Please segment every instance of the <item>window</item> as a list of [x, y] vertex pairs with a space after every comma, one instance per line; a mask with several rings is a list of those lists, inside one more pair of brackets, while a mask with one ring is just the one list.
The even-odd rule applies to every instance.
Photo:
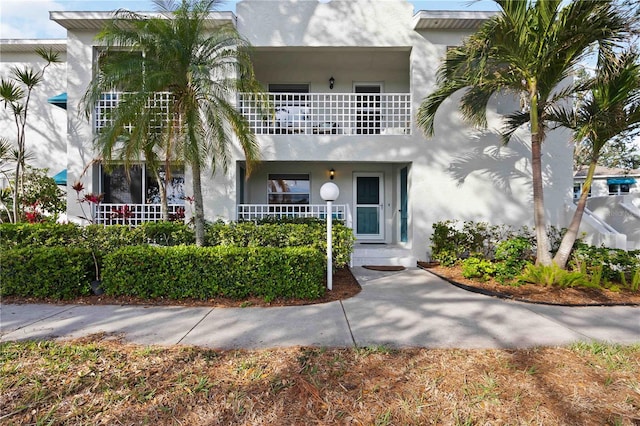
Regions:
[[[580, 182], [582, 183], [574, 183], [573, 190], [573, 197], [574, 199], [578, 199], [580, 197], [584, 183]], [[592, 187], [589, 188], [588, 197], [591, 197], [591, 191]]]
[[269, 174], [267, 187], [269, 204], [309, 204], [310, 200], [310, 187], [309, 174]]
[[609, 189], [609, 195], [621, 195], [628, 194], [630, 191], [630, 184], [610, 184], [608, 185]]
[[[104, 192], [104, 202], [116, 204], [160, 204], [160, 193], [157, 179], [145, 165], [137, 165], [130, 168], [128, 173], [123, 166], [115, 166], [108, 172], [101, 168], [102, 182], [102, 192]], [[167, 198], [168, 204], [184, 204], [184, 169], [180, 167], [170, 168], [170, 179], [167, 183], [167, 174], [163, 166], [159, 171], [161, 178], [166, 182]]]
[[[142, 51], [135, 51], [123, 50], [119, 51], [112, 48], [109, 51], [101, 49], [97, 50], [96, 64], [97, 72], [108, 72], [109, 69], [124, 63], [129, 63], [128, 66], [140, 66], [143, 59]], [[115, 90], [120, 91], [137, 91], [141, 81], [126, 80], [128, 81], [119, 81]]]

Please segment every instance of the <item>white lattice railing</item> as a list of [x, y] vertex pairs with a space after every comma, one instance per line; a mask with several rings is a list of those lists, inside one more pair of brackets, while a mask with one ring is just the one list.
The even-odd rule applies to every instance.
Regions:
[[[343, 93], [312, 93], [308, 94], [292, 93], [268, 93], [268, 102], [254, 95], [241, 93], [238, 97], [238, 109], [249, 121], [255, 134], [288, 134], [292, 133], [308, 135], [329, 134], [364, 135], [402, 135], [411, 134], [412, 122], [411, 95], [407, 93], [365, 94]], [[113, 124], [113, 118], [110, 112], [130, 93], [124, 92], [105, 92], [95, 106], [94, 129], [96, 133]], [[171, 94], [167, 92], [159, 92], [154, 94], [153, 98], [146, 101], [146, 106], [154, 115], [149, 128], [160, 128], [158, 123], [165, 122], [172, 118], [169, 110]]]
[[[327, 214], [327, 208], [326, 204], [311, 204], [307, 205], [293, 204], [239, 204], [237, 207], [237, 221], [255, 221], [267, 218], [312, 218], [325, 219]], [[347, 226], [351, 226], [350, 210], [348, 205], [332, 205], [332, 214], [334, 219], [344, 221]]]
[[357, 135], [368, 134], [399, 135], [410, 134], [412, 125], [411, 95], [407, 93], [394, 94], [312, 93], [308, 94], [292, 93], [269, 93], [270, 110], [265, 109], [260, 99], [250, 94], [238, 94], [238, 109], [249, 121], [256, 134], [281, 134], [292, 133], [309, 135], [316, 134], [340, 134]]
[[[163, 220], [163, 218], [160, 204], [124, 204], [102, 203], [95, 208], [94, 218], [96, 223], [108, 225], [126, 225], [135, 226], [147, 222], [158, 222]], [[168, 208], [171, 219], [180, 220], [184, 219], [184, 205], [180, 204], [169, 204]]]
[[[117, 105], [131, 93], [127, 92], [108, 92], [102, 94], [101, 98], [96, 104], [94, 118], [94, 130], [97, 134], [104, 128], [112, 125], [114, 121], [111, 112]], [[161, 123], [166, 123], [169, 119], [170, 115], [169, 110], [170, 105], [171, 93], [167, 92], [155, 92], [152, 98], [145, 102], [147, 110], [154, 114], [148, 118], [151, 122], [150, 129], [161, 129]], [[134, 126], [129, 123], [126, 127], [130, 132]]]

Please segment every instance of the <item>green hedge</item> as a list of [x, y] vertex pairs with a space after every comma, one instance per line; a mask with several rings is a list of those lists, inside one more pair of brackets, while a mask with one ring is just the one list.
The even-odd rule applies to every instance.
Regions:
[[[207, 228], [206, 241], [208, 246], [261, 247], [312, 247], [322, 253], [326, 253], [326, 223], [318, 221], [309, 221], [305, 223], [270, 223], [256, 224], [252, 222], [242, 222], [226, 224], [222, 223], [216, 223]], [[333, 227], [333, 241], [332, 248], [334, 264], [338, 267], [346, 266], [349, 262], [355, 240], [352, 230], [335, 220]]]
[[[146, 223], [137, 227], [118, 225], [103, 226], [99, 225], [91, 225], [83, 227], [73, 224], [0, 224], [0, 248], [7, 249], [38, 247], [73, 246], [94, 249], [99, 258], [101, 253], [109, 252], [121, 247], [151, 243], [163, 246], [190, 245], [195, 242], [193, 230], [186, 224], [173, 222]], [[301, 223], [272, 223], [256, 224], [252, 222], [228, 223], [218, 222], [207, 226], [206, 246], [265, 247], [312, 247], [322, 253], [326, 253], [326, 223], [316, 220], [308, 221]], [[335, 222], [333, 229], [333, 254], [335, 266], [340, 267], [348, 264], [354, 243], [353, 231], [340, 223]]]
[[219, 296], [237, 298], [255, 296], [270, 300], [277, 298], [316, 298], [324, 294], [324, 260], [322, 254], [311, 248], [262, 248], [215, 247], [201, 248], [193, 246], [160, 247], [150, 246], [133, 246], [119, 249], [105, 256], [103, 274], [103, 288], [108, 295], [130, 295], [144, 298], [163, 297], [176, 299], [185, 298], [207, 299]]
[[82, 228], [73, 224], [37, 223], [32, 224], [26, 223], [4, 223], [0, 225], [0, 248], [4, 250], [17, 248], [40, 247], [73, 246], [77, 246], [82, 238]]
[[3, 250], [0, 254], [0, 295], [5, 296], [14, 296], [61, 299], [69, 299], [90, 293], [90, 283], [94, 278], [94, 264], [90, 251], [82, 248], [54, 247], [32, 248], [9, 250]]
[[195, 239], [193, 232], [189, 226], [183, 223], [167, 222], [159, 222], [157, 223], [146, 223], [136, 227], [131, 227], [124, 225], [111, 225], [107, 226], [97, 225], [80, 226], [75, 224], [38, 223], [34, 224], [20, 223], [14, 224], [8, 223], [0, 224], [0, 248], [5, 249], [36, 247], [76, 246], [106, 250], [113, 250], [120, 247], [150, 243], [166, 245], [193, 244]]

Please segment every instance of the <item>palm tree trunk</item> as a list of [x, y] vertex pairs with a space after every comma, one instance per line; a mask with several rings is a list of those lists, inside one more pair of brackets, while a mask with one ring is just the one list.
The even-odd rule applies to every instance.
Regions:
[[194, 222], [195, 232], [195, 241], [197, 246], [204, 246], [205, 233], [204, 224], [204, 213], [201, 180], [201, 168], [199, 160], [191, 161], [193, 191], [195, 210]]
[[158, 169], [154, 167], [154, 175], [158, 184], [160, 198], [161, 204], [161, 213], [163, 221], [170, 221], [169, 213], [167, 197], [166, 188], [166, 182], [161, 176]]
[[550, 245], [547, 233], [544, 205], [543, 183], [542, 172], [542, 146], [543, 130], [539, 123], [538, 96], [537, 81], [533, 79], [528, 82], [530, 98], [531, 147], [532, 155], [532, 176], [533, 192], [534, 214], [534, 221], [536, 233], [536, 243], [537, 247], [536, 264], [540, 265], [551, 265]]
[[13, 222], [17, 224], [19, 220], [18, 207], [18, 200], [20, 196], [20, 192], [19, 190], [20, 184], [19, 180], [20, 172], [20, 156], [19, 154], [15, 170], [15, 178], [13, 196], [12, 210], [13, 212]]
[[582, 188], [581, 194], [577, 204], [576, 210], [561, 242], [560, 247], [553, 260], [561, 268], [565, 269], [572, 249], [575, 243], [587, 201], [597, 163], [597, 158], [590, 163], [586, 178]]
[[534, 219], [536, 235], [537, 252], [536, 255], [536, 264], [547, 265], [551, 265], [550, 245], [547, 233], [544, 205], [542, 170], [541, 158], [542, 144], [539, 138], [539, 133], [532, 134], [532, 168], [534, 215]]

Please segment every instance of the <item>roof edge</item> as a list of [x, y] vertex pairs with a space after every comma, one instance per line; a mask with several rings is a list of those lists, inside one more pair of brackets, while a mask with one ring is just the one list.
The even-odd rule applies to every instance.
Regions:
[[48, 48], [56, 52], [66, 52], [67, 40], [65, 39], [0, 39], [0, 44], [2, 52], [22, 52], [30, 50], [34, 50], [39, 47]]
[[[423, 29], [448, 29], [471, 28], [479, 28], [482, 23], [490, 19], [499, 13], [498, 11], [469, 11], [447, 10], [432, 11], [430, 10], [419, 10], [414, 14], [413, 21], [413, 26], [414, 30]], [[464, 21], [464, 26], [459, 24]]]
[[[81, 29], [98, 29], [102, 28], [103, 24], [109, 21], [115, 17], [116, 11], [50, 11], [49, 14], [50, 19], [68, 30]], [[227, 22], [236, 26], [237, 18], [233, 12], [229, 11], [222, 11], [218, 12], [210, 12], [208, 20], [211, 22], [223, 23]], [[156, 12], [141, 11], [136, 13], [150, 17], [159, 18], [163, 17], [164, 13]]]

